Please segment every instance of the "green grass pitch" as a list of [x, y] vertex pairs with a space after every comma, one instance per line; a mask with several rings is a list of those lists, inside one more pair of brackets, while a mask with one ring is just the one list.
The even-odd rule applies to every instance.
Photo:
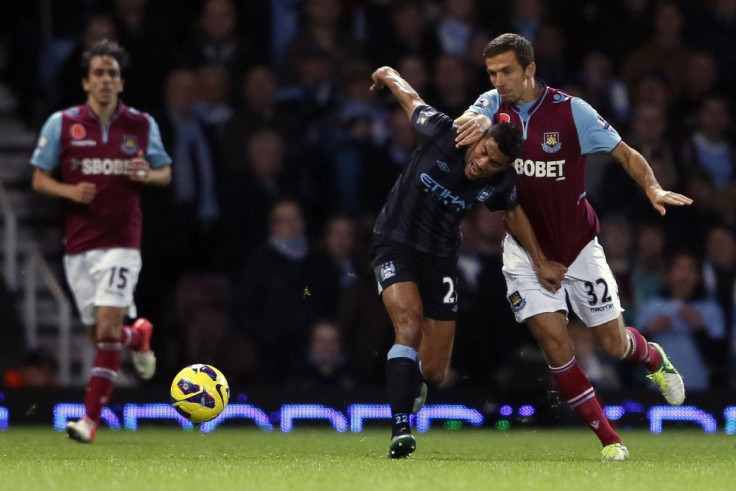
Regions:
[[418, 449], [409, 459], [393, 461], [386, 457], [390, 430], [370, 428], [360, 433], [337, 433], [332, 429], [298, 426], [292, 433], [268, 432], [246, 427], [222, 427], [210, 434], [156, 426], [133, 431], [101, 429], [94, 444], [82, 445], [47, 427], [11, 427], [0, 433], [0, 488], [7, 490], [143, 490], [147, 489], [262, 490], [407, 490], [595, 490], [715, 490], [736, 489], [736, 435], [710, 434], [684, 428], [667, 428], [658, 436], [640, 429], [621, 432], [632, 456], [629, 462], [600, 462], [600, 446], [593, 433], [585, 429], [514, 429], [502, 432], [491, 428], [451, 430], [437, 428], [417, 435]]

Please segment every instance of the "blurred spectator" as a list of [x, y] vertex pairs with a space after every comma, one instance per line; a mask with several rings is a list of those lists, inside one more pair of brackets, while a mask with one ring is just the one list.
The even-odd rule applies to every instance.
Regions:
[[695, 10], [699, 15], [692, 30], [691, 39], [694, 47], [713, 53], [720, 71], [724, 86], [732, 86], [736, 80], [736, 50], [730, 48], [736, 44], [736, 0], [713, 0], [706, 3]]
[[59, 69], [57, 77], [45, 88], [47, 100], [45, 104], [48, 112], [60, 107], [65, 108], [77, 104], [79, 100], [84, 100], [85, 95], [81, 81], [84, 74], [81, 62], [82, 54], [96, 43], [105, 39], [112, 41], [117, 41], [117, 35], [114, 21], [110, 15], [103, 13], [95, 13], [88, 18], [85, 24], [84, 30], [81, 34], [74, 48]]
[[618, 285], [618, 295], [624, 310], [623, 317], [626, 325], [633, 325], [635, 317], [636, 300], [633, 276], [632, 248], [633, 244], [633, 237], [629, 221], [624, 217], [612, 215], [601, 220], [599, 238], [605, 252], [606, 258]]
[[421, 57], [427, 65], [431, 64], [441, 51], [440, 42], [429, 16], [427, 2], [420, 0], [398, 0], [387, 6], [373, 5], [374, 13], [370, 25], [375, 33], [367, 44], [367, 56], [375, 66], [389, 65], [398, 66], [398, 60], [403, 57], [412, 55]]
[[518, 360], [514, 359], [525, 344], [533, 344], [533, 339], [528, 329], [516, 323], [507, 299], [506, 285], [502, 272], [501, 245], [506, 232], [502, 213], [493, 213], [484, 207], [476, 207], [471, 210], [461, 223], [463, 239], [458, 260], [459, 281], [458, 286], [459, 312], [452, 365], [460, 379], [455, 382], [487, 387], [507, 387], [512, 383], [500, 373], [508, 374], [507, 368]]
[[697, 112], [703, 98], [717, 92], [720, 86], [719, 79], [719, 72], [714, 55], [704, 51], [693, 51], [686, 61], [687, 83], [672, 112], [672, 119], [675, 124], [673, 128], [673, 135], [677, 138], [692, 131], [697, 126]]
[[306, 129], [296, 113], [287, 105], [278, 105], [277, 96], [280, 89], [280, 83], [273, 69], [265, 65], [256, 65], [246, 72], [240, 89], [239, 104], [225, 128], [225, 139], [222, 150], [224, 157], [224, 165], [228, 171], [236, 170], [240, 165], [247, 150], [246, 145], [252, 134], [261, 130], [269, 129], [277, 132], [283, 137], [288, 136], [291, 144], [286, 150], [289, 155], [302, 155], [302, 146], [303, 134]]
[[268, 218], [269, 212], [278, 199], [285, 195], [299, 196], [297, 184], [300, 180], [293, 174], [302, 172], [295, 164], [287, 159], [285, 139], [273, 130], [264, 129], [255, 132], [246, 137], [245, 151], [227, 172], [223, 185], [223, 198], [222, 203], [223, 221], [228, 224], [228, 234], [230, 238], [225, 245], [225, 254], [228, 263], [232, 265], [231, 272], [239, 271], [242, 263], [257, 246], [265, 242], [268, 237]]
[[570, 58], [570, 52], [565, 34], [559, 26], [551, 23], [543, 23], [537, 28], [535, 46], [535, 58], [537, 66], [537, 72], [536, 76], [550, 86], [559, 87], [574, 81], [576, 71]]
[[469, 90], [471, 86], [467, 65], [463, 57], [440, 55], [433, 64], [433, 72], [431, 89], [427, 95], [426, 99], [429, 104], [447, 114], [462, 114], [467, 107], [471, 96]]
[[204, 65], [218, 65], [224, 67], [228, 73], [232, 83], [239, 84], [242, 79], [244, 72], [254, 65], [265, 62], [266, 58], [264, 53], [260, 53], [251, 46], [246, 38], [240, 36], [237, 30], [239, 19], [239, 13], [233, 0], [205, 0], [196, 19], [195, 34], [180, 50], [180, 63], [196, 67]]
[[622, 76], [631, 91], [641, 75], [649, 70], [656, 69], [662, 72], [672, 92], [674, 98], [679, 97], [686, 83], [686, 66], [682, 61], [687, 59], [691, 52], [684, 39], [684, 22], [682, 9], [675, 1], [664, 1], [657, 5], [653, 14], [650, 37], [643, 45], [632, 51], [625, 57], [622, 69]]
[[303, 128], [302, 133], [306, 136], [305, 140], [309, 143], [319, 143], [324, 135], [324, 126], [327, 118], [338, 105], [337, 91], [335, 75], [335, 67], [330, 52], [315, 44], [294, 45], [289, 65], [292, 83], [282, 86], [275, 96], [275, 102], [295, 118], [300, 121]]
[[636, 323], [642, 333], [647, 335], [648, 339], [661, 345], [678, 369], [683, 378], [686, 390], [695, 391], [703, 391], [710, 388], [710, 376], [714, 367], [709, 365], [714, 361], [710, 354], [716, 345], [723, 342], [725, 334], [723, 311], [716, 301], [705, 298], [701, 277], [701, 267], [696, 256], [687, 252], [677, 252], [671, 257], [666, 278], [666, 289], [662, 296], [650, 299], [641, 306]]
[[731, 131], [731, 115], [727, 99], [719, 94], [710, 94], [702, 99], [696, 114], [697, 126], [685, 141], [679, 154], [683, 173], [688, 173], [696, 169], [702, 169], [707, 173], [716, 192], [714, 197], [716, 206], [723, 219], [727, 222], [732, 224], [736, 223], [736, 148]]
[[644, 71], [637, 76], [629, 90], [632, 106], [647, 105], [653, 105], [662, 107], [667, 111], [672, 110], [673, 97], [672, 90], [666, 77], [660, 69], [653, 68]]
[[478, 13], [476, 9], [476, 0], [439, 0], [440, 11], [436, 23], [437, 36], [439, 40], [442, 54], [457, 57], [464, 59], [468, 52], [471, 37], [475, 28], [475, 21], [478, 17]]
[[[631, 123], [631, 129], [626, 139], [632, 145], [648, 160], [656, 177], [664, 189], [679, 189], [679, 183], [674, 156], [670, 144], [666, 139], [667, 121], [664, 107], [657, 105], [643, 103], [635, 107]], [[614, 161], [610, 161], [604, 170], [601, 184], [600, 195], [594, 198], [594, 202], [602, 216], [613, 213], [623, 214], [630, 220], [638, 220], [645, 216], [654, 217], [656, 214], [644, 193], [621, 165]]]
[[124, 96], [127, 103], [146, 111], [152, 111], [160, 105], [160, 99], [167, 73], [172, 65], [172, 55], [175, 51], [174, 47], [185, 40], [190, 30], [180, 28], [187, 25], [193, 10], [193, 0], [181, 0], [175, 9], [167, 8], [166, 2], [154, 2], [147, 0], [112, 0], [108, 13], [113, 17], [119, 43], [130, 53], [131, 64], [126, 71]]
[[595, 107], [602, 116], [616, 127], [625, 127], [630, 117], [630, 108], [628, 91], [623, 83], [618, 77], [614, 70], [613, 60], [602, 51], [598, 50], [591, 50], [584, 55], [582, 63], [582, 73], [578, 80], [583, 94], [582, 98]]
[[349, 389], [353, 387], [353, 383], [348, 360], [343, 350], [340, 329], [333, 321], [321, 320], [314, 323], [311, 329], [306, 353], [291, 368], [289, 385], [296, 389]]
[[195, 110], [198, 98], [199, 84], [196, 72], [187, 68], [179, 68], [170, 72], [166, 79], [162, 114], [158, 118], [162, 139], [165, 147], [169, 150], [176, 165], [172, 167], [172, 182], [165, 206], [171, 207], [170, 221], [166, 222], [178, 246], [170, 252], [180, 259], [182, 267], [189, 270], [212, 267], [212, 240], [216, 225], [220, 217], [220, 206], [218, 202], [215, 165], [211, 149], [203, 128], [196, 117]]
[[707, 236], [706, 255], [703, 264], [703, 281], [707, 297], [719, 304], [724, 314], [725, 336], [725, 342], [715, 345], [709, 355], [714, 361], [716, 369], [713, 374], [714, 386], [736, 388], [736, 238], [732, 229], [722, 226], [716, 226], [710, 230]]
[[[285, 54], [292, 68], [297, 63], [296, 59], [302, 57], [305, 46], [323, 52], [334, 63], [338, 66], [352, 59], [362, 57], [362, 47], [360, 43], [352, 34], [352, 27], [347, 20], [347, 14], [342, 0], [303, 0], [299, 29], [293, 38], [288, 42]], [[297, 73], [296, 78], [300, 78]]]
[[8, 388], [41, 387], [58, 387], [58, 367], [55, 359], [38, 351], [29, 351], [24, 357], [20, 364], [16, 367], [7, 369], [4, 374], [4, 385]]
[[646, 221], [639, 222], [637, 237], [637, 243], [633, 261], [633, 280], [635, 296], [635, 306], [639, 306], [652, 297], [659, 296], [664, 286], [665, 268], [665, 252], [666, 240], [664, 230], [660, 221]]
[[326, 257], [313, 251], [306, 234], [306, 222], [299, 202], [284, 198], [275, 203], [269, 214], [269, 235], [267, 240], [247, 261], [236, 277], [233, 315], [235, 331], [254, 343], [257, 360], [257, 382], [277, 386], [287, 382], [290, 368], [303, 352], [308, 339], [310, 327], [319, 319], [331, 316], [336, 303], [339, 273]]
[[517, 0], [511, 3], [511, 12], [509, 21], [511, 29], [505, 28], [502, 32], [514, 32], [530, 40], [535, 46], [535, 51], [537, 47], [536, 37], [538, 30], [544, 21], [547, 13], [548, 5], [547, 0]]
[[685, 141], [679, 154], [683, 171], [687, 172], [696, 167], [704, 169], [710, 176], [716, 191], [723, 192], [733, 187], [736, 180], [736, 147], [730, 136], [731, 118], [727, 100], [722, 96], [715, 94], [710, 94], [701, 99], [696, 115], [696, 127]]
[[328, 219], [319, 247], [329, 257], [340, 272], [338, 284], [340, 289], [344, 289], [355, 283], [357, 279], [358, 260], [367, 260], [367, 258], [357, 256], [355, 223], [349, 216], [343, 215], [334, 215]]

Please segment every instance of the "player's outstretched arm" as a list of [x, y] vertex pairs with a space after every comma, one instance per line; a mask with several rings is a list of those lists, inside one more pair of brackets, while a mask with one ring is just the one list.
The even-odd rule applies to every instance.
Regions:
[[621, 141], [614, 149], [611, 154], [624, 168], [627, 172], [645, 192], [653, 207], [663, 216], [666, 212], [665, 205], [681, 206], [690, 205], [693, 203], [692, 199], [684, 195], [663, 189], [656, 179], [652, 170], [645, 158], [637, 151], [623, 141]]
[[473, 145], [479, 141], [483, 135], [492, 125], [491, 119], [484, 115], [476, 114], [470, 111], [466, 111], [465, 113], [454, 121], [458, 128], [458, 132], [455, 140], [456, 144], [456, 148]]
[[515, 207], [505, 211], [505, 216], [507, 224], [512, 234], [523, 246], [530, 256], [534, 265], [537, 277], [542, 286], [554, 293], [561, 288], [561, 284], [567, 269], [563, 264], [553, 261], [548, 260], [542, 251], [540, 247], [533, 229], [521, 205]]
[[78, 203], [85, 204], [92, 202], [96, 194], [96, 184], [88, 182], [81, 182], [73, 185], [60, 182], [51, 175], [51, 171], [46, 170], [36, 167], [34, 170], [32, 181], [32, 187], [34, 191], [50, 196], [64, 198]]
[[378, 69], [372, 74], [373, 84], [369, 89], [374, 92], [379, 91], [385, 87], [389, 89], [404, 109], [410, 119], [414, 110], [417, 106], [426, 104], [411, 85], [405, 80], [400, 75], [393, 67], [385, 66]]

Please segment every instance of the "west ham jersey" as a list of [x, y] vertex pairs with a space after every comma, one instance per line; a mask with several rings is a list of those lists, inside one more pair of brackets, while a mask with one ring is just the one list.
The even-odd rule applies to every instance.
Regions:
[[65, 252], [71, 255], [94, 249], [117, 247], [140, 248], [142, 220], [139, 195], [141, 184], [130, 181], [126, 173], [130, 160], [136, 157], [141, 150], [153, 169], [172, 163], [164, 149], [157, 124], [150, 116], [119, 103], [109, 125], [103, 125], [88, 105], [81, 105], [57, 112], [50, 116], [42, 128], [36, 148], [31, 159], [31, 165], [50, 171], [59, 168], [61, 181], [67, 184], [90, 182], [96, 185], [97, 192], [93, 201], [87, 205], [65, 201], [66, 217]]
[[465, 176], [465, 148], [457, 149], [454, 142], [458, 130], [450, 117], [427, 105], [416, 107], [411, 118], [412, 125], [419, 135], [419, 145], [395, 183], [375, 224], [374, 233], [387, 237], [423, 252], [443, 257], [456, 255], [461, 239], [459, 225], [462, 218], [470, 208], [482, 202], [491, 210], [508, 210], [518, 205], [514, 183], [515, 174], [512, 168], [497, 172], [486, 180], [472, 181]]
[[533, 227], [541, 247], [548, 258], [568, 265], [572, 263], [584, 246], [599, 233], [599, 223], [596, 214], [586, 198], [585, 181], [585, 155], [595, 153], [610, 153], [621, 140], [619, 134], [585, 101], [541, 84], [542, 92], [535, 101], [520, 106], [503, 103], [496, 89], [483, 93], [468, 110], [490, 117], [493, 123], [509, 121], [522, 128], [525, 142], [521, 157], [515, 161], [519, 199]]

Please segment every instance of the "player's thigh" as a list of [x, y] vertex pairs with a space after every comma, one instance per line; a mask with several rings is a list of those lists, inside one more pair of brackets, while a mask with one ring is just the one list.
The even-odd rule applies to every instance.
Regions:
[[64, 256], [64, 264], [68, 282], [75, 298], [83, 324], [89, 326], [97, 324], [97, 308], [102, 306], [126, 309], [131, 318], [135, 316], [135, 307], [133, 301], [133, 295], [141, 269], [141, 258], [139, 250], [126, 248], [114, 248], [88, 251], [80, 254]]
[[94, 325], [96, 321], [95, 316], [94, 297], [95, 299], [96, 285], [95, 280], [91, 273], [86, 261], [88, 253], [79, 253], [81, 254], [65, 255], [63, 258], [63, 263], [66, 279], [73, 296], [78, 309], [81, 320], [84, 325], [90, 327]]
[[568, 269], [564, 286], [573, 309], [587, 327], [601, 326], [618, 318], [622, 312], [617, 283], [609, 266], [602, 248], [595, 238], [584, 248]]
[[554, 293], [543, 287], [537, 278], [535, 269], [529, 255], [513, 237], [507, 234], [503, 244], [503, 272], [507, 287], [507, 299], [517, 322], [522, 323], [534, 316], [547, 313], [562, 312], [565, 316], [567, 312], [567, 305], [565, 292], [563, 288]]

